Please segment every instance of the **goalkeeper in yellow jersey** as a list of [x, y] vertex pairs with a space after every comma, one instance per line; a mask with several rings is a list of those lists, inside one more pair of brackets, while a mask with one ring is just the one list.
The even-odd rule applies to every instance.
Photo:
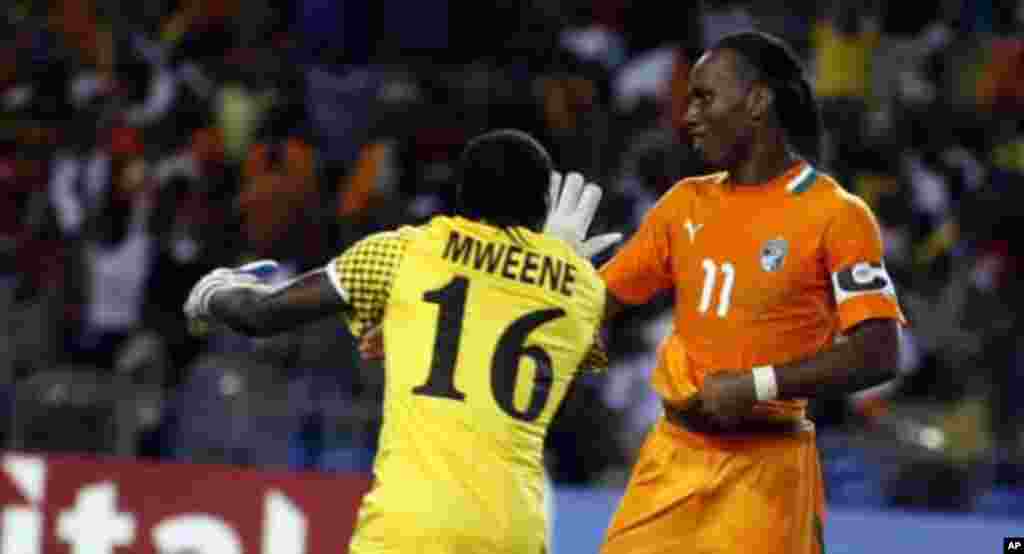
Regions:
[[608, 361], [595, 341], [605, 306], [605, 285], [588, 259], [621, 238], [613, 233], [584, 240], [601, 196], [600, 189], [573, 172], [564, 178], [553, 171], [550, 157], [535, 139], [516, 130], [497, 130], [474, 138], [461, 156], [456, 215], [435, 217], [427, 224], [374, 234], [360, 241], [323, 267], [274, 288], [261, 283], [261, 274], [275, 266], [271, 261], [211, 272], [196, 284], [184, 308], [191, 321], [219, 322], [245, 334], [261, 336], [288, 330], [322, 317], [343, 314], [356, 337], [380, 325], [384, 335], [384, 366], [387, 372], [380, 443], [374, 468], [375, 484], [363, 500], [350, 550], [354, 554], [411, 553], [542, 553], [547, 549], [542, 456], [545, 434], [573, 378], [581, 368], [601, 369]]

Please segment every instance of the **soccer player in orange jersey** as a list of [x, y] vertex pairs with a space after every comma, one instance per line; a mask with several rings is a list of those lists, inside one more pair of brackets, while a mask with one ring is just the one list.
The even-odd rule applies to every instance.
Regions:
[[608, 286], [610, 313], [645, 302], [661, 290], [674, 291], [674, 329], [661, 345], [652, 384], [664, 402], [664, 414], [649, 433], [602, 547], [603, 554], [716, 553], [810, 554], [823, 551], [824, 494], [813, 425], [805, 416], [806, 398], [848, 393], [892, 379], [898, 366], [900, 326], [905, 322], [884, 263], [879, 227], [867, 205], [813, 165], [821, 135], [817, 106], [799, 63], [785, 42], [769, 35], [751, 32], [728, 36], [704, 54], [691, 70], [686, 124], [694, 144], [709, 165], [721, 172], [680, 181], [649, 211], [636, 233], [600, 271]]

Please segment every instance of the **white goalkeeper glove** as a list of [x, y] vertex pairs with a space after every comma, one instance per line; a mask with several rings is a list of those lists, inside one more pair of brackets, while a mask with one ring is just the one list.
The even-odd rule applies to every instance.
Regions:
[[268, 291], [272, 288], [263, 281], [274, 274], [279, 268], [279, 264], [272, 260], [259, 260], [241, 266], [237, 268], [218, 268], [208, 273], [194, 285], [183, 307], [191, 333], [198, 335], [204, 334], [214, 317], [210, 312], [210, 301], [217, 292], [231, 289], [246, 288]]
[[608, 233], [586, 238], [602, 196], [602, 189], [594, 183], [585, 183], [582, 175], [573, 171], [564, 177], [558, 172], [552, 172], [549, 190], [548, 214], [543, 229], [544, 233], [567, 242], [577, 254], [584, 258], [589, 259], [622, 240], [622, 233]]

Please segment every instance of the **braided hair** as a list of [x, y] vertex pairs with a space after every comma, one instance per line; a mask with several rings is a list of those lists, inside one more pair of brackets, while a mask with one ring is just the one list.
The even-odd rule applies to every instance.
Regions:
[[781, 126], [785, 130], [792, 145], [803, 157], [815, 163], [821, 156], [822, 128], [820, 110], [800, 62], [794, 52], [782, 39], [763, 32], [741, 32], [724, 37], [715, 45], [715, 49], [729, 49], [738, 53], [745, 63], [745, 70], [750, 71], [749, 79], [763, 82], [773, 90], [775, 112]]

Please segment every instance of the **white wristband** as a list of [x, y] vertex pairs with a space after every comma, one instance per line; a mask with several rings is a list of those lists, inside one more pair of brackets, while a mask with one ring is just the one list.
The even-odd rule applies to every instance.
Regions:
[[778, 396], [778, 387], [774, 367], [770, 365], [760, 366], [752, 368], [756, 396], [758, 401], [764, 401], [775, 400]]

